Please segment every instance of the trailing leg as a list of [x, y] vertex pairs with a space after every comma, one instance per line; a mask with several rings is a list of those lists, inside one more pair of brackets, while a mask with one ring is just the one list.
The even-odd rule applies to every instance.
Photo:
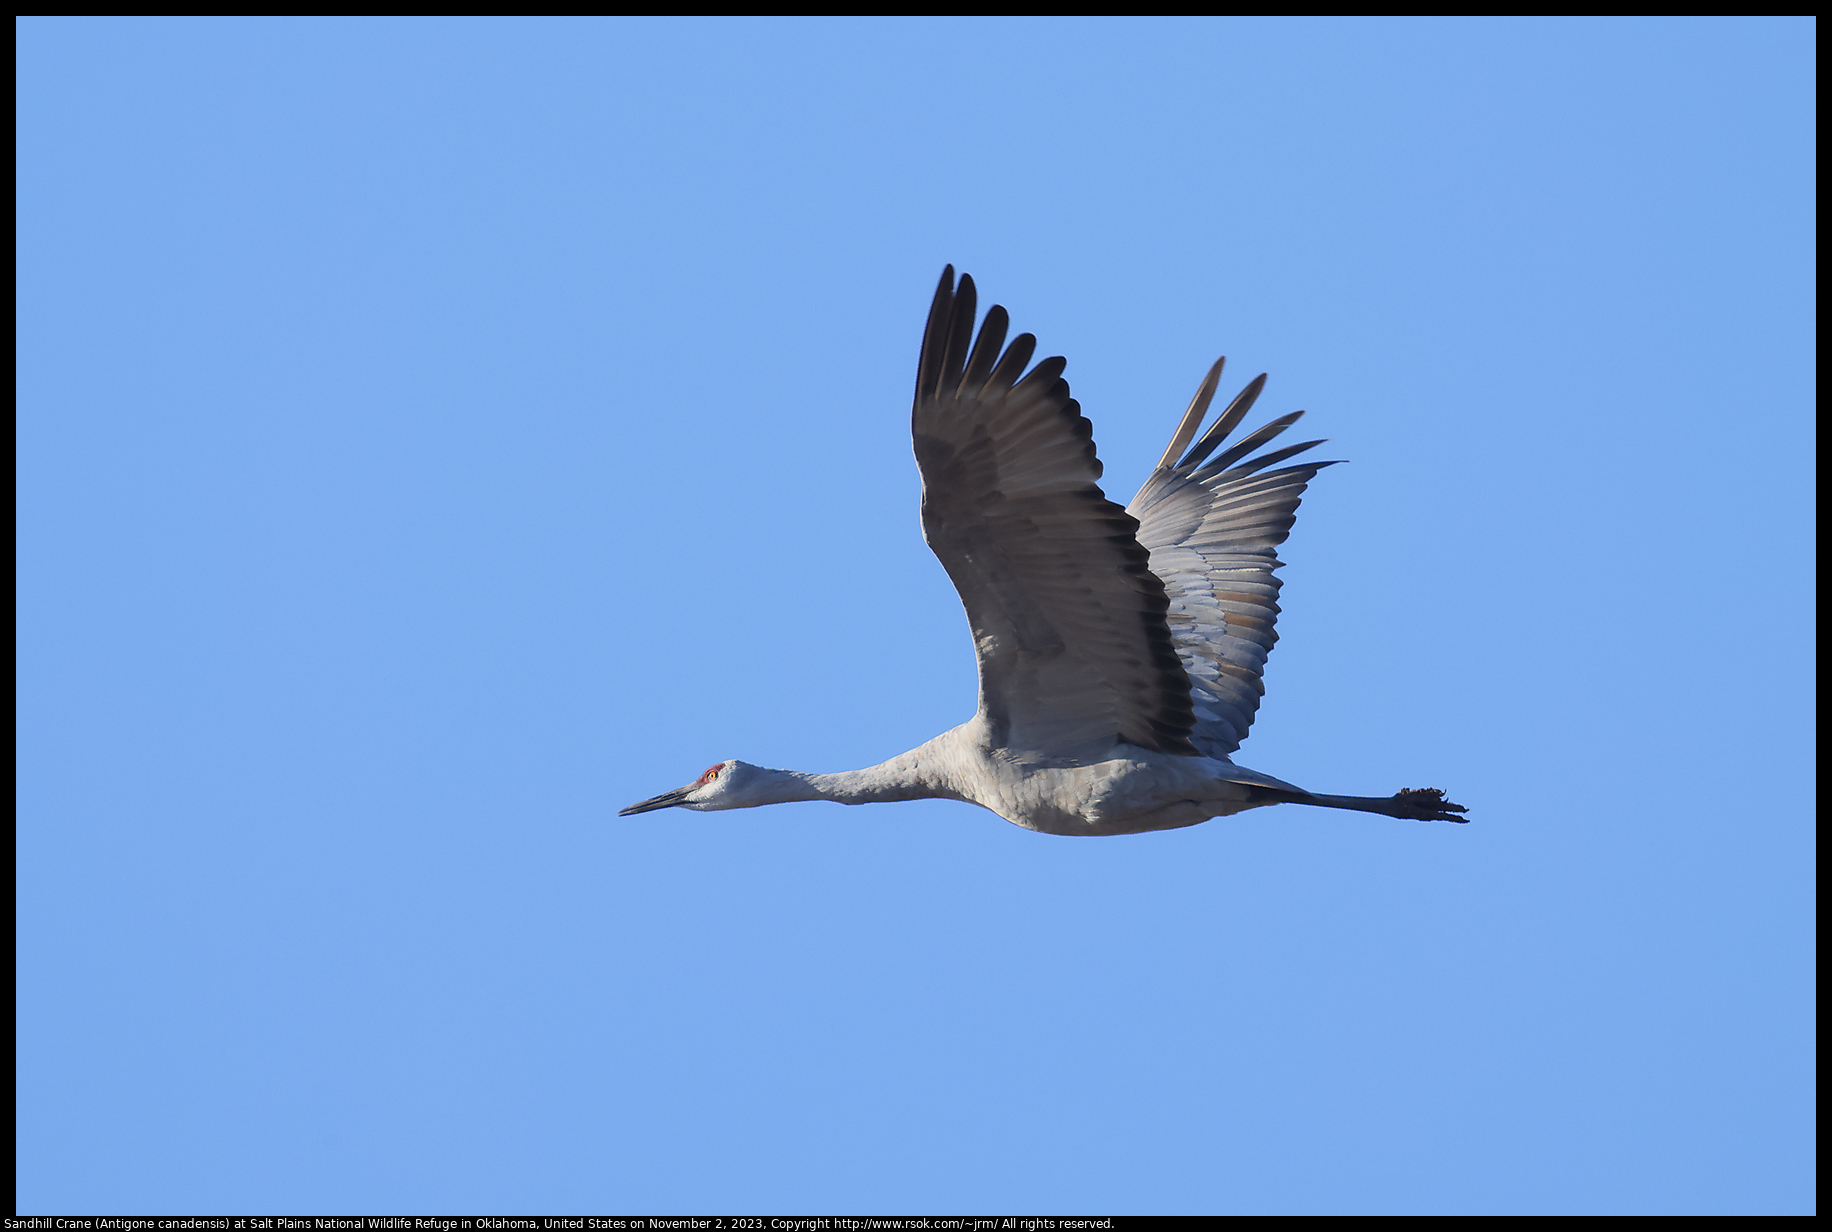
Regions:
[[1256, 795], [1263, 792], [1269, 803], [1291, 803], [1369, 812], [1402, 819], [1464, 823], [1470, 819], [1457, 815], [1467, 812], [1466, 807], [1447, 801], [1441, 789], [1403, 789], [1390, 797], [1364, 797], [1288, 792], [1265, 788], [1255, 788]]

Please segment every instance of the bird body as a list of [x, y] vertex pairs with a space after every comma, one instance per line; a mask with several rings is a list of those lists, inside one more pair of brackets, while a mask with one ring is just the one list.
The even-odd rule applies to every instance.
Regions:
[[1288, 414], [1222, 449], [1264, 386], [1260, 375], [1202, 432], [1223, 364], [1212, 366], [1163, 457], [1131, 504], [1123, 509], [1104, 495], [1090, 427], [1060, 376], [1065, 360], [1048, 358], [1026, 371], [1036, 340], [1026, 333], [1005, 344], [1008, 314], [994, 305], [975, 334], [975, 287], [948, 267], [933, 301], [919, 364], [911, 435], [923, 482], [922, 519], [925, 538], [953, 580], [967, 613], [979, 664], [979, 708], [971, 720], [881, 765], [833, 775], [772, 770], [733, 760], [710, 767], [695, 783], [623, 809], [625, 815], [673, 806], [705, 811], [805, 800], [865, 803], [940, 797], [978, 804], [1027, 829], [1060, 835], [1110, 835], [1176, 828], [1274, 803], [1303, 803], [1427, 820], [1461, 821], [1462, 809], [1431, 788], [1376, 798], [1321, 795], [1232, 763], [1259, 704], [1262, 668], [1276, 638], [1278, 545], [1289, 534], [1303, 490], [1328, 461], [1267, 469], [1323, 442], [1310, 441], [1249, 457], [1303, 414]]
[[[1116, 745], [1105, 759], [1029, 765], [994, 742], [986, 724], [979, 716], [877, 766], [827, 775], [768, 769], [733, 759], [711, 769], [712, 780], [671, 803], [706, 811], [813, 800], [860, 804], [931, 798], [952, 799], [979, 805], [1026, 829], [1058, 835], [1108, 835], [1176, 828], [1254, 807], [1254, 790], [1302, 791], [1292, 785], [1221, 759], [1177, 756], [1124, 744]], [[666, 807], [661, 796], [643, 804]]]

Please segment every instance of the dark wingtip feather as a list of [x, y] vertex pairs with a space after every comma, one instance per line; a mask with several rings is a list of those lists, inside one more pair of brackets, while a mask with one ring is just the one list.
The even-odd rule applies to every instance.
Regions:
[[1034, 353], [1037, 341], [1033, 334], [1022, 333], [1012, 339], [987, 381], [988, 386], [1010, 388], [1015, 384]]
[[[1066, 367], [1066, 359], [1061, 356], [1050, 356], [1040, 361], [1023, 378], [1014, 389], [1014, 395], [1040, 390], [1053, 391]], [[1062, 382], [1062, 394], [1065, 398], [1068, 392], [1066, 382]]]
[[950, 264], [945, 266], [933, 298], [925, 327], [919, 360], [915, 397], [919, 401], [934, 394], [939, 389], [945, 350], [946, 325], [954, 302], [954, 267]]
[[1327, 437], [1280, 448], [1226, 471], [1218, 473], [1215, 477], [1242, 478], [1324, 443]]
[[1299, 410], [1270, 421], [1229, 448], [1194, 472], [1197, 480], [1205, 480], [1224, 471], [1234, 463], [1281, 434], [1303, 417], [1305, 411]]
[[1159, 470], [1170, 469], [1197, 431], [1211, 403], [1225, 364], [1225, 355], [1217, 359], [1206, 374], [1158, 464]]
[[992, 373], [1009, 327], [1009, 315], [1003, 307], [995, 304], [987, 311], [966, 365], [963, 386], [969, 389], [983, 388]]
[[946, 345], [942, 367], [942, 379], [946, 386], [958, 386], [970, 346], [977, 309], [977, 290], [970, 275], [962, 273], [954, 295], [946, 337]]
[[1223, 442], [1250, 410], [1263, 390], [1269, 374], [1261, 373], [1252, 380], [1230, 403], [1217, 420], [1178, 463], [1177, 468], [1182, 469], [1196, 466]]

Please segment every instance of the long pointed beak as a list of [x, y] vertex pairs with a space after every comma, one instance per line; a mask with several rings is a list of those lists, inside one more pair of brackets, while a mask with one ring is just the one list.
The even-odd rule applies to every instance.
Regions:
[[618, 816], [628, 816], [680, 805], [695, 790], [691, 786], [681, 788], [634, 804], [620, 810]]

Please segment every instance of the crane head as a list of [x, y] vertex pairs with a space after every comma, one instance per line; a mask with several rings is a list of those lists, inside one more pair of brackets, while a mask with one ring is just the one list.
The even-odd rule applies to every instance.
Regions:
[[636, 803], [621, 810], [618, 816], [628, 816], [670, 807], [681, 807], [699, 810], [711, 810], [744, 806], [738, 802], [734, 789], [744, 770], [754, 768], [735, 760], [728, 760], [709, 767], [691, 784]]

